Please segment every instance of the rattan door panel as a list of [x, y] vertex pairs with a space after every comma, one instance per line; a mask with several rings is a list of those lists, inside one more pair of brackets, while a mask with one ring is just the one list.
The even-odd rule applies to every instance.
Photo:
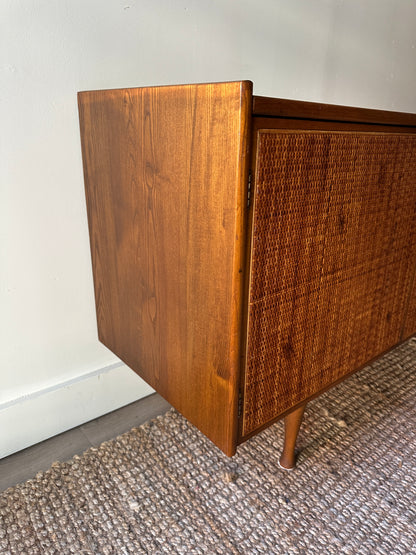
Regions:
[[[249, 435], [297, 404], [309, 398], [401, 341], [408, 300], [411, 295], [416, 249], [414, 227], [416, 219], [416, 137], [405, 134], [265, 130], [258, 132], [257, 145], [248, 323], [247, 362], [244, 393], [243, 436]], [[406, 329], [414, 328], [410, 312]]]

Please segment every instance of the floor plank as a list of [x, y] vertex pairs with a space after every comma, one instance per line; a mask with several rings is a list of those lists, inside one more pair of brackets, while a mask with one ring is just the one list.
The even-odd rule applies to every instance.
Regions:
[[32, 478], [40, 471], [46, 471], [55, 461], [67, 461], [77, 454], [81, 454], [90, 447], [97, 446], [104, 441], [109, 440], [169, 410], [170, 406], [164, 399], [157, 394], [153, 394], [147, 397], [101, 417], [11, 455], [0, 460], [0, 491]]

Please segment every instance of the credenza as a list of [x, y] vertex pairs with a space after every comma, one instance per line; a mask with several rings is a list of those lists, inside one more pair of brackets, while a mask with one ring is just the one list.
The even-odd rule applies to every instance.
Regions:
[[239, 444], [277, 420], [285, 417], [285, 441], [280, 463], [284, 469], [295, 465], [295, 442], [306, 403], [416, 332], [416, 115], [253, 96], [251, 81], [78, 92], [82, 150], [99, 339], [230, 457]]

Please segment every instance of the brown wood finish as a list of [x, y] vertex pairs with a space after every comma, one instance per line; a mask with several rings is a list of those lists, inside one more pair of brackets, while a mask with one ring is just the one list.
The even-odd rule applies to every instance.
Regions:
[[412, 286], [409, 292], [409, 297], [406, 304], [406, 309], [401, 336], [402, 340], [408, 339], [410, 337], [415, 333], [416, 327], [416, 267], [412, 277]]
[[291, 470], [295, 467], [296, 461], [296, 456], [295, 452], [296, 442], [301, 425], [306, 405], [305, 403], [287, 415], [284, 419], [285, 436], [284, 437], [284, 447], [279, 462], [280, 467], [285, 470]]
[[236, 444], [242, 300], [243, 258], [251, 99], [251, 82], [96, 91], [79, 93], [80, 120], [98, 326], [100, 340], [229, 455], [234, 453]]
[[[416, 115], [257, 97], [252, 97], [252, 82], [240, 82], [79, 92], [81, 134], [99, 336], [102, 341], [225, 452], [232, 456], [237, 445], [279, 418], [285, 417], [286, 439], [281, 465], [289, 468], [294, 460], [294, 446], [306, 402], [416, 332], [415, 191], [408, 174], [416, 166], [410, 146], [396, 143], [393, 135], [410, 136], [416, 133]], [[255, 218], [261, 172], [264, 184], [282, 162], [296, 174], [296, 164], [303, 164], [302, 180], [322, 180], [322, 188], [316, 187], [314, 217], [326, 252], [319, 271], [317, 250], [311, 249], [314, 233], [308, 238], [306, 229], [310, 222], [310, 202], [301, 185], [295, 187], [300, 203], [296, 222], [295, 276], [313, 277], [315, 271], [330, 283], [329, 265], [343, 260], [351, 272], [368, 260], [374, 280], [367, 278], [343, 289], [342, 279], [327, 289], [308, 287], [308, 279], [292, 285], [297, 295], [316, 296], [317, 304], [303, 311], [310, 321], [306, 340], [314, 358], [312, 374], [320, 379], [308, 383], [304, 370], [282, 371], [266, 329], [272, 329], [285, 305], [278, 287], [291, 288], [288, 257], [267, 254], [260, 272], [252, 266], [260, 229], [267, 249], [281, 248], [267, 241], [278, 227], [287, 226], [287, 241], [293, 234], [294, 216], [275, 221], [271, 212], [263, 224]], [[352, 237], [361, 224], [360, 246], [366, 251], [377, 202], [371, 201], [369, 224], [359, 210], [354, 213], [348, 193], [349, 182], [336, 168], [346, 166], [353, 182], [354, 153], [330, 158], [321, 133], [331, 134], [332, 147], [358, 139], [361, 168], [365, 151], [386, 192], [390, 186], [392, 200], [383, 193], [388, 215], [382, 214], [387, 240], [376, 232], [377, 245], [365, 255], [354, 252]], [[323, 152], [304, 144], [310, 154], [303, 156], [289, 142], [286, 150], [264, 140], [268, 135], [293, 133], [301, 137], [313, 133]], [[250, 331], [250, 319], [256, 318], [253, 306], [273, 297], [278, 311], [268, 326]], [[272, 382], [287, 392], [285, 403], [266, 411], [263, 394]], [[269, 211], [284, 206], [285, 198], [273, 185], [265, 205]], [[352, 318], [347, 333], [341, 332], [338, 344], [336, 318], [344, 312]], [[285, 341], [278, 348], [289, 361], [299, 349], [294, 343]], [[349, 362], [335, 356], [332, 366], [327, 365], [331, 352], [340, 353], [347, 342], [351, 353]], [[332, 162], [333, 187], [325, 176], [325, 160]], [[251, 202], [247, 204], [249, 164], [252, 173]], [[388, 138], [380, 150], [374, 150], [372, 144], [383, 136]], [[330, 341], [324, 314], [332, 311]], [[269, 366], [262, 383], [262, 364], [266, 358]], [[266, 405], [275, 403], [274, 384]], [[365, 191], [366, 172], [362, 170], [360, 187]], [[406, 191], [397, 192], [406, 173]], [[327, 203], [336, 189], [334, 206]], [[367, 186], [377, 190], [371, 177]], [[265, 293], [254, 300], [255, 291]]]
[[369, 109], [310, 102], [281, 99], [259, 96], [253, 96], [253, 116], [262, 116], [295, 119], [300, 119], [319, 120], [337, 122], [346, 122], [367, 123], [379, 125], [412, 126], [416, 126], [416, 114]]
[[[331, 121], [317, 120], [280, 118], [276, 117], [267, 117], [259, 116], [252, 119], [252, 129], [253, 149], [254, 147], [258, 130], [270, 129], [301, 130], [344, 131], [352, 131], [374, 133], [386, 132], [387, 133], [401, 133], [416, 134], [416, 127], [410, 125], [404, 126], [379, 124], [375, 125], [367, 123]], [[253, 150], [252, 161], [254, 168], [256, 157], [256, 150]]]

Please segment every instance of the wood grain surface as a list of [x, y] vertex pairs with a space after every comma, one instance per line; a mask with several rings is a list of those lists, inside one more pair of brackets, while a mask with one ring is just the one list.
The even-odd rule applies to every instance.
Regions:
[[78, 95], [85, 180], [99, 337], [105, 344], [226, 453], [233, 454], [236, 445], [242, 296], [249, 143], [252, 85], [249, 81], [203, 85], [192, 85], [82, 92]]
[[253, 96], [253, 116], [267, 116], [296, 119], [305, 119], [326, 121], [341, 122], [369, 123], [379, 125], [386, 125], [405, 126], [416, 127], [416, 114], [401, 112], [377, 110], [357, 107], [342, 106], [329, 104], [299, 101], [266, 97], [262, 96]]

